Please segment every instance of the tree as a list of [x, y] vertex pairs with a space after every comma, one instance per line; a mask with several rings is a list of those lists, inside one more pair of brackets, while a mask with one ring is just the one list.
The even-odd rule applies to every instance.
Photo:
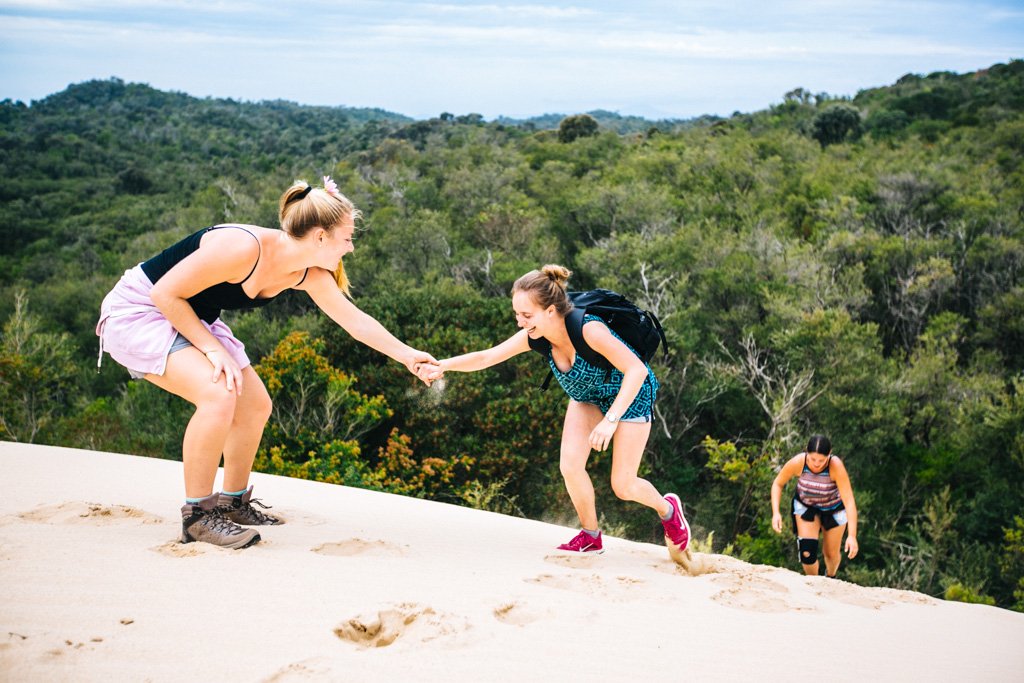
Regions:
[[590, 137], [596, 135], [599, 127], [597, 120], [593, 117], [587, 114], [580, 114], [564, 118], [559, 125], [558, 136], [559, 141], [563, 143], [570, 143], [579, 138], [586, 137]]
[[41, 332], [41, 318], [28, 313], [28, 300], [23, 290], [15, 293], [15, 306], [13, 314], [4, 326], [0, 346], [0, 438], [30, 443], [65, 410], [76, 370], [72, 359], [74, 350], [68, 334], [57, 334]]
[[861, 130], [861, 117], [858, 109], [849, 104], [836, 104], [828, 107], [815, 116], [812, 122], [812, 137], [818, 141], [822, 147], [842, 142], [849, 137], [859, 135]]

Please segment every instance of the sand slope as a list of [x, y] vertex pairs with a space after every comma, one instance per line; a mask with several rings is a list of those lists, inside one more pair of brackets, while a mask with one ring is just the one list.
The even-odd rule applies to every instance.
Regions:
[[[607, 553], [599, 557], [564, 556], [550, 550], [575, 530], [432, 502], [259, 474], [254, 476], [255, 494], [288, 518], [288, 525], [263, 529], [263, 543], [241, 552], [178, 542], [182, 468], [179, 463], [90, 451], [0, 442], [0, 681], [172, 681], [213, 679], [239, 681], [523, 681], [628, 680], [657, 676], [664, 680], [794, 680], [802, 653], [813, 652], [807, 672], [832, 680], [1024, 681], [1024, 615], [990, 607], [943, 602], [915, 593], [859, 586], [746, 563], [722, 556], [696, 556], [706, 572], [693, 577], [671, 562], [664, 547], [606, 538]], [[835, 652], [835, 666], [824, 669], [823, 654]]]

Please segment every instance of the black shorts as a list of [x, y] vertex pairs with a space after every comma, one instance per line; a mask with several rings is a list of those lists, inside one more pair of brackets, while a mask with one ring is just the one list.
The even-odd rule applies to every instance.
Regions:
[[[841, 523], [835, 519], [834, 514], [846, 508], [841, 504], [837, 507], [830, 510], [822, 510], [805, 504], [794, 495], [791, 502], [791, 515], [793, 519], [794, 534], [798, 535], [796, 523], [796, 517], [798, 516], [805, 521], [812, 522], [817, 515], [820, 519], [823, 530], [829, 530], [838, 527]], [[798, 501], [801, 507], [805, 508], [803, 512], [798, 515], [797, 510]]]

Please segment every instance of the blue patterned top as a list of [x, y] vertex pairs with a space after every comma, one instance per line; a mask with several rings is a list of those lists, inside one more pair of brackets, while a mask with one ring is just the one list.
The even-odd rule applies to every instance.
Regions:
[[[611, 407], [622, 385], [623, 373], [612, 366], [608, 382], [605, 381], [607, 370], [589, 363], [577, 352], [575, 362], [568, 372], [562, 372], [553, 360], [552, 353], [548, 350], [548, 361], [554, 376], [568, 396], [576, 401], [598, 405], [603, 415]], [[660, 385], [649, 364], [645, 364], [648, 372], [648, 376], [633, 402], [621, 417], [625, 419], [651, 416]], [[604, 322], [601, 318], [595, 315], [585, 315], [584, 324], [593, 321]], [[626, 343], [615, 331], [608, 328], [617, 339]]]

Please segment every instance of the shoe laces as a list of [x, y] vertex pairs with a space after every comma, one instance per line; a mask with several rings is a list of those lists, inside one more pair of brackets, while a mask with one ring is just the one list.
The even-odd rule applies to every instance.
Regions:
[[228, 519], [224, 515], [224, 510], [220, 507], [216, 507], [205, 513], [203, 522], [202, 523], [209, 527], [212, 532], [224, 532], [232, 534], [243, 532], [243, 528]]
[[277, 521], [275, 518], [260, 511], [253, 507], [254, 504], [265, 510], [274, 507], [262, 503], [259, 499], [251, 499], [247, 503], [243, 503], [240, 509], [245, 511], [261, 523], [269, 521]]

